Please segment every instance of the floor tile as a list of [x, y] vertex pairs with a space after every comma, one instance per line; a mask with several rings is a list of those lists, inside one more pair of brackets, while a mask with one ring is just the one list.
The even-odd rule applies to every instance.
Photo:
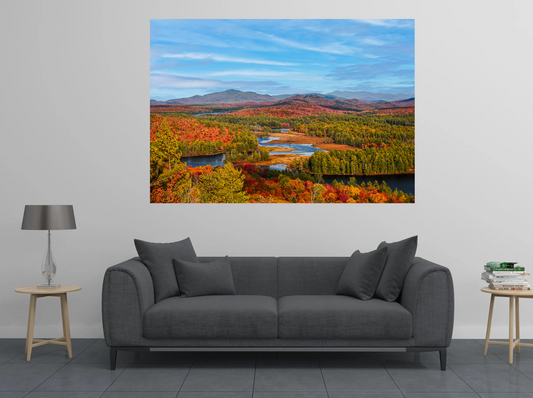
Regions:
[[101, 396], [101, 398], [176, 398], [176, 392], [110, 392], [108, 391]]
[[533, 391], [533, 381], [512, 367], [506, 364], [452, 364], [448, 366], [452, 370], [463, 380], [478, 393], [483, 392], [529, 392]]
[[191, 369], [180, 391], [229, 391], [233, 392], [246, 391], [252, 391], [254, 382], [255, 364], [241, 363], [237, 363], [229, 365], [221, 364], [210, 364], [204, 365], [195, 363]]
[[0, 398], [21, 398], [26, 397], [28, 393], [26, 392], [0, 392]]
[[162, 363], [171, 363], [169, 362], [178, 363], [189, 362], [192, 364], [196, 356], [196, 353], [190, 352], [158, 352], [140, 351], [133, 361], [133, 363], [147, 363], [151, 362]]
[[[533, 363], [533, 348], [529, 347], [521, 347], [521, 352], [517, 353], [515, 347], [513, 359], [513, 362], [520, 363]], [[491, 353], [499, 357], [503, 362], [508, 363], [509, 353], [509, 347], [506, 345], [500, 345], [490, 344], [488, 348], [488, 353]], [[484, 340], [475, 340], [479, 343], [484, 345]], [[509, 340], [495, 339], [497, 341], [503, 341], [507, 342]], [[531, 343], [531, 340], [521, 340], [524, 342]]]
[[407, 398], [479, 398], [479, 395], [476, 393], [429, 393], [426, 392], [422, 393], [406, 393], [405, 396]]
[[533, 393], [479, 393], [480, 398], [533, 398]]
[[277, 391], [281, 392], [294, 391], [326, 391], [320, 368], [317, 364], [280, 364], [272, 363], [270, 364], [258, 364], [255, 375], [254, 391]]
[[24, 398], [100, 398], [102, 394], [101, 392], [32, 392]]
[[[68, 356], [68, 352], [65, 346], [62, 346], [49, 344], [43, 346], [32, 348], [31, 362], [68, 362], [72, 360]], [[94, 339], [74, 339], [72, 342], [72, 353], [74, 358], [97, 341]], [[26, 354], [23, 352], [11, 360], [10, 362], [26, 362]]]
[[440, 371], [440, 365], [430, 364], [412, 364], [408, 365], [398, 364], [387, 364], [386, 368], [394, 381], [403, 393], [428, 392], [444, 392], [448, 393], [453, 392], [475, 392], [450, 369], [446, 371]]
[[400, 392], [373, 392], [351, 391], [347, 391], [343, 392], [328, 392], [329, 398], [402, 398], [405, 396]]
[[0, 339], [0, 362], [6, 362], [25, 352], [25, 339]]
[[321, 365], [323, 375], [328, 392], [341, 391], [394, 392], [398, 392], [398, 388], [382, 365], [372, 364], [358, 364], [352, 365], [336, 364]]
[[380, 353], [377, 355], [380, 361], [385, 364], [388, 363], [418, 364], [422, 363], [433, 364], [440, 364], [440, 358], [432, 352], [410, 352], [400, 353], [392, 352], [390, 353]]
[[248, 363], [255, 364], [257, 357], [257, 353], [253, 352], [200, 352], [196, 354], [195, 363], [226, 363], [231, 362]]
[[485, 357], [483, 354], [485, 348], [473, 340], [461, 339], [453, 340], [447, 351], [447, 363], [450, 364], [456, 363], [457, 364], [491, 363], [503, 363], [502, 359], [494, 354], [492, 351], [489, 351]]
[[180, 392], [177, 398], [252, 398], [252, 392]]
[[55, 363], [34, 363], [30, 362], [16, 363], [10, 363], [8, 362], [0, 366], [0, 391], [31, 391], [42, 383], [60, 369], [65, 364]]
[[292, 391], [286, 392], [275, 392], [271, 391], [259, 392], [255, 391], [252, 398], [328, 398], [327, 392], [308, 391], [304, 392], [296, 392]]
[[189, 363], [182, 365], [174, 363], [162, 363], [158, 364], [154, 363], [143, 363], [139, 364], [132, 364], [117, 378], [109, 388], [108, 391], [161, 391], [159, 392], [174, 391], [176, 395], [183, 383], [189, 371], [191, 364]]
[[361, 364], [369, 363], [380, 364], [379, 356], [375, 353], [363, 352], [325, 352], [323, 353], [319, 353], [318, 357], [321, 364], [334, 363]]
[[[72, 360], [73, 363], [94, 362], [101, 362], [99, 363], [107, 362], [109, 369], [110, 355], [110, 350], [103, 339], [100, 339], [86, 349], [78, 355]], [[136, 357], [138, 353], [134, 351], [119, 351], [117, 354], [117, 364], [125, 365], [129, 363]]]
[[511, 366], [516, 369], [521, 373], [533, 380], [533, 363], [516, 363], [512, 365]]
[[317, 353], [313, 352], [260, 352], [257, 356], [257, 363], [277, 363], [281, 364], [298, 363], [309, 363], [318, 364], [318, 357]]
[[25, 338], [1, 338], [0, 341], [0, 351], [5, 348], [16, 346], [24, 348], [26, 340]]
[[70, 362], [64, 366], [61, 370], [56, 373], [37, 388], [36, 391], [54, 391], [75, 392], [102, 391], [106, 391], [116, 378], [118, 378], [124, 369], [118, 365], [116, 370], [110, 370], [107, 363], [76, 363]]

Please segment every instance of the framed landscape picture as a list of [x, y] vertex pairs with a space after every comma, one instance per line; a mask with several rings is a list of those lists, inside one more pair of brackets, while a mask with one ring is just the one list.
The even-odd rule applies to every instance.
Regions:
[[414, 19], [332, 20], [230, 20], [152, 19], [151, 23], [150, 52], [150, 203], [415, 203], [415, 146]]

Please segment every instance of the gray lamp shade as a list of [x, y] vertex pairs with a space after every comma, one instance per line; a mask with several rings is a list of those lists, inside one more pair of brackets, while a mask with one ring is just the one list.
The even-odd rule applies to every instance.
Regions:
[[21, 230], [53, 230], [76, 229], [76, 226], [73, 209], [73, 205], [26, 205], [25, 207]]

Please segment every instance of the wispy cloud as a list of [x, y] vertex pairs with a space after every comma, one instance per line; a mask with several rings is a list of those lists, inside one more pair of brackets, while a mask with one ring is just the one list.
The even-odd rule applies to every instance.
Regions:
[[366, 38], [362, 40], [362, 43], [377, 46], [381, 46], [387, 44], [385, 41], [373, 38]]
[[345, 45], [340, 43], [332, 43], [325, 46], [320, 46], [310, 45], [278, 37], [270, 34], [266, 34], [266, 36], [276, 43], [289, 47], [301, 49], [311, 51], [323, 53], [335, 54], [342, 55], [351, 54], [358, 50], [353, 47]]
[[167, 73], [152, 72], [150, 75], [150, 83], [152, 87], [181, 89], [202, 88], [248, 88], [252, 87], [258, 89], [266, 87], [272, 87], [281, 86], [280, 84], [270, 81], [251, 82], [245, 81], [224, 81], [217, 79], [200, 78]]
[[357, 19], [356, 22], [364, 23], [376, 26], [384, 27], [397, 28], [412, 28], [414, 25], [414, 19]]
[[404, 79], [410, 77], [414, 78], [414, 70], [411, 65], [403, 64], [395, 62], [379, 62], [372, 64], [362, 64], [350, 65], [333, 69], [330, 74], [326, 75], [326, 78], [337, 80], [372, 80], [381, 79], [383, 80], [393, 78], [397, 79], [400, 78]]
[[161, 58], [175, 58], [189, 60], [209, 60], [221, 62], [247, 63], [254, 64], [259, 64], [279, 66], [295, 66], [300, 64], [294, 63], [282, 62], [276, 61], [234, 57], [216, 54], [200, 53], [183, 53], [181, 54], [163, 54]]
[[226, 71], [222, 71], [209, 73], [208, 76], [258, 76], [281, 77], [292, 77], [304, 74], [301, 72], [295, 72], [273, 71], [268, 71], [246, 70], [230, 70]]

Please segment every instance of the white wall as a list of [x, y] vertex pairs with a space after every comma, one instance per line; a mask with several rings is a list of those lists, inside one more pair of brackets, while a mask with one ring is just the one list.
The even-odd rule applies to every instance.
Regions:
[[[484, 338], [489, 296], [479, 292], [481, 265], [490, 260], [515, 260], [533, 270], [532, 184], [533, 106], [533, 29], [529, 19], [533, 11], [532, 1], [364, 1], [334, 0], [282, 1], [218, 0], [188, 1], [74, 1], [70, 0], [36, 1], [3, 0], [0, 4], [0, 270], [0, 337], [25, 337], [29, 296], [14, 293], [16, 287], [40, 283], [40, 262], [45, 249], [46, 232], [20, 230], [24, 204], [73, 204], [79, 229], [52, 233], [58, 269], [57, 282], [84, 286], [82, 291], [69, 295], [72, 332], [75, 337], [102, 337], [100, 303], [102, 277], [107, 267], [135, 255], [133, 238], [155, 241], [174, 241], [190, 236], [199, 255], [350, 255], [355, 249], [372, 250], [383, 240], [392, 241], [419, 234], [418, 255], [449, 267], [454, 275], [456, 298], [455, 338]], [[149, 205], [148, 114], [149, 82], [149, 18], [416, 18], [416, 205]], [[59, 306], [52, 297], [38, 301], [36, 336], [55, 337], [61, 335]], [[533, 338], [533, 301], [524, 299], [521, 305], [523, 337]], [[507, 301], [497, 302], [493, 337], [506, 337]]]

